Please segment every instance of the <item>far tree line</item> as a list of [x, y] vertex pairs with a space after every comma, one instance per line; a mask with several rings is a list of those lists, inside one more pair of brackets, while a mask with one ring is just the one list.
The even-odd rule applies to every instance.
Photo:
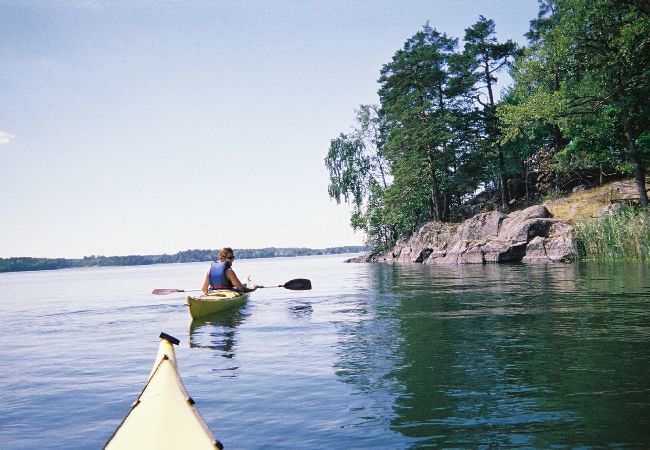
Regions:
[[[91, 255], [76, 259], [56, 258], [38, 258], [28, 257], [0, 258], [0, 272], [48, 270], [81, 267], [108, 266], [126, 266], [171, 263], [180, 263], [210, 261], [216, 259], [219, 250], [206, 250], [194, 249], [179, 252], [175, 254], [148, 255], [108, 256]], [[344, 246], [340, 247], [331, 247], [322, 249], [300, 248], [278, 248], [274, 247], [255, 249], [235, 249], [236, 257], [242, 259], [307, 256], [364, 252], [368, 248], [363, 246]]]
[[[538, 17], [531, 21], [525, 47], [496, 39], [496, 24], [483, 16], [466, 29], [462, 42], [426, 24], [406, 42], [382, 68], [379, 77], [379, 105], [360, 105], [351, 130], [332, 139], [325, 163], [330, 175], [329, 197], [352, 204], [351, 226], [366, 233], [367, 243], [375, 249], [388, 248], [401, 236], [410, 234], [421, 223], [428, 220], [453, 221], [464, 218], [468, 205], [478, 193], [493, 197], [501, 210], [535, 202], [542, 196], [561, 193], [578, 184], [600, 184], [607, 178], [633, 175], [642, 207], [648, 207], [645, 179], [650, 150], [650, 3], [631, 0], [541, 0]], [[498, 76], [508, 71], [513, 81], [498, 101], [495, 89]]]

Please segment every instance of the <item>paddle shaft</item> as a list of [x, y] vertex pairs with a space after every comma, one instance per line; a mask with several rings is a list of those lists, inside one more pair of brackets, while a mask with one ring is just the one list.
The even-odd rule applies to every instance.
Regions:
[[174, 293], [194, 292], [203, 291], [200, 289], [187, 290], [183, 289], [154, 289], [151, 294], [158, 295], [166, 295]]
[[[294, 279], [280, 285], [268, 286], [256, 286], [259, 288], [284, 287], [283, 288], [291, 290], [309, 290], [312, 288], [310, 280], [306, 279]], [[181, 289], [154, 289], [151, 294], [158, 295], [165, 295], [173, 293], [194, 292], [202, 291], [199, 289], [189, 290]]]

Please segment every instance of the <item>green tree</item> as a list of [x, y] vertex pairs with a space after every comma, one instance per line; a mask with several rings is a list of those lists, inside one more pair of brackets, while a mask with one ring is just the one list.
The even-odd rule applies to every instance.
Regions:
[[427, 202], [428, 217], [437, 220], [449, 220], [451, 203], [456, 192], [452, 175], [457, 169], [457, 148], [454, 137], [459, 131], [465, 112], [469, 107], [469, 89], [472, 83], [467, 71], [466, 61], [456, 53], [457, 41], [425, 25], [422, 30], [406, 41], [403, 48], [394, 55], [391, 62], [383, 66], [381, 71], [379, 95], [383, 114], [386, 119], [385, 155], [395, 164], [399, 161], [408, 161], [410, 167], [425, 167], [427, 172], [421, 177], [406, 176], [406, 172], [394, 173], [396, 184], [401, 184], [408, 192], [422, 192], [422, 185], [429, 191]]
[[[500, 184], [502, 207], [506, 209], [509, 198], [506, 163], [500, 136], [500, 128], [496, 111], [497, 102], [494, 93], [494, 86], [498, 80], [496, 74], [510, 64], [517, 50], [516, 44], [510, 40], [500, 44], [496, 39], [494, 22], [490, 19], [480, 16], [478, 21], [473, 25], [465, 30], [464, 45], [465, 54], [472, 60], [471, 70], [476, 78], [478, 93], [475, 98], [482, 108], [482, 116], [486, 137], [486, 147], [493, 150], [496, 156], [497, 165]], [[485, 100], [481, 97], [485, 94]]]
[[355, 116], [355, 125], [350, 133], [341, 135], [331, 141], [325, 164], [329, 173], [330, 182], [328, 188], [328, 193], [337, 203], [346, 202], [353, 206], [351, 225], [353, 229], [365, 232], [370, 245], [377, 248], [390, 246], [395, 241], [395, 233], [383, 218], [383, 192], [388, 186], [390, 181], [389, 164], [383, 155], [380, 130], [383, 125], [376, 105], [361, 105]]
[[[575, 100], [586, 99], [594, 112], [604, 118], [607, 123], [612, 118], [619, 138], [625, 149], [625, 157], [633, 166], [634, 176], [642, 205], [648, 206], [645, 178], [645, 169], [650, 151], [645, 143], [650, 134], [650, 70], [647, 65], [650, 60], [650, 3], [638, 1], [604, 0], [562, 0], [557, 2], [561, 15], [560, 21], [553, 35], [553, 41], [570, 60], [576, 74], [577, 85], [571, 93]], [[567, 45], [560, 37], [570, 40], [574, 45]]]
[[648, 206], [645, 182], [645, 168], [649, 161], [650, 73], [646, 63], [650, 58], [650, 3], [618, 0], [547, 0], [542, 2], [538, 19], [532, 22], [529, 35], [532, 45], [525, 59], [519, 62], [514, 77], [521, 102], [500, 108], [499, 114], [505, 124], [504, 141], [511, 140], [533, 123], [544, 123], [549, 129], [554, 146], [555, 166], [562, 171], [590, 165], [610, 164], [622, 171], [631, 170], [634, 174], [641, 203]]

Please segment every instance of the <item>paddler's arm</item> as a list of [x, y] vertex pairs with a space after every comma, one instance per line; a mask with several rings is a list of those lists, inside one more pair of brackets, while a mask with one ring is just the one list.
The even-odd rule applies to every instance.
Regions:
[[254, 285], [250, 288], [241, 283], [241, 282], [236, 275], [233, 270], [229, 268], [226, 270], [225, 274], [228, 279], [236, 290], [243, 292], [250, 292], [254, 291], [258, 288], [257, 285]]
[[205, 276], [202, 288], [203, 293], [206, 294], [208, 293], [209, 287], [209, 271], [208, 271]]

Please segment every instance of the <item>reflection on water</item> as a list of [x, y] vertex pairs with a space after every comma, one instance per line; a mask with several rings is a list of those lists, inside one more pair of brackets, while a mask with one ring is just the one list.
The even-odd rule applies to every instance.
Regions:
[[313, 308], [311, 303], [303, 301], [298, 300], [294, 300], [289, 304], [287, 308], [289, 316], [294, 319], [299, 320], [309, 320], [313, 313]]
[[632, 446], [645, 446], [650, 442], [647, 427], [650, 416], [650, 356], [647, 350], [650, 339], [650, 299], [648, 266], [575, 265], [537, 265], [440, 267], [384, 265], [371, 266], [369, 281], [371, 294], [352, 305], [358, 313], [357, 320], [340, 325], [337, 376], [366, 395], [374, 396], [378, 406], [367, 420], [390, 418], [391, 428], [422, 446], [510, 447], [589, 446], [608, 442]]
[[[192, 320], [189, 333], [189, 344], [190, 348], [201, 348], [211, 350], [214, 354], [230, 360], [234, 359], [236, 355], [237, 339], [237, 333], [238, 327], [242, 325], [246, 319], [247, 314], [244, 308], [234, 308], [234, 309], [223, 311], [201, 318]], [[231, 372], [236, 370], [238, 366], [230, 365], [224, 367], [220, 365], [220, 370], [222, 370], [230, 376], [235, 376]]]

